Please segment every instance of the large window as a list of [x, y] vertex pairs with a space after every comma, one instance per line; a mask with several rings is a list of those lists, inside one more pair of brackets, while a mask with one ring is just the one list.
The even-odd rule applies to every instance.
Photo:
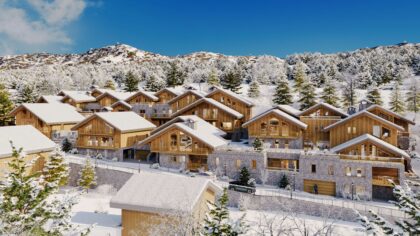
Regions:
[[232, 122], [222, 122], [222, 129], [227, 130], [232, 130]]
[[183, 151], [191, 151], [192, 149], [192, 138], [189, 136], [181, 132], [180, 135], [180, 147], [182, 150]]
[[283, 122], [282, 125], [282, 136], [287, 137], [289, 136], [289, 125], [287, 123]]
[[170, 137], [171, 143], [169, 144], [173, 147], [176, 147], [177, 145], [177, 134], [173, 133], [175, 134], [171, 134]]
[[277, 159], [275, 158], [267, 158], [267, 167], [270, 169], [279, 169], [286, 170], [297, 171], [298, 169], [298, 160]]

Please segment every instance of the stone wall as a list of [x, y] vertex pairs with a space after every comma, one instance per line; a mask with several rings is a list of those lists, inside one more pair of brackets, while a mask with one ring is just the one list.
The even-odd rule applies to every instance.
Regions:
[[159, 165], [162, 167], [174, 169], [184, 169], [185, 167], [185, 162], [186, 164], [188, 160], [188, 156], [184, 155], [165, 154], [159, 154]]
[[[98, 168], [95, 168], [97, 179], [97, 186], [104, 185], [111, 185], [118, 190], [120, 189], [133, 174], [121, 171], [109, 169], [102, 168], [96, 167]], [[82, 168], [82, 165], [73, 163], [70, 163], [70, 170], [68, 186], [77, 186], [77, 182], [80, 177], [79, 173]]]
[[111, 160], [115, 158], [117, 158], [118, 161], [122, 161], [123, 159], [123, 149], [115, 150], [97, 149], [78, 148], [77, 149], [79, 154], [90, 156], [92, 156], [93, 157], [98, 155], [99, 153], [105, 159]]
[[[272, 148], [285, 148], [285, 144], [287, 140], [288, 146], [288, 148], [293, 149], [303, 149], [303, 138], [301, 137], [298, 138], [294, 139], [286, 138], [288, 139], [276, 138], [264, 138], [263, 140], [264, 144]], [[249, 143], [252, 144], [253, 143], [255, 139], [254, 137], [250, 137], [249, 139]], [[277, 142], [277, 147], [276, 146], [276, 140]]]

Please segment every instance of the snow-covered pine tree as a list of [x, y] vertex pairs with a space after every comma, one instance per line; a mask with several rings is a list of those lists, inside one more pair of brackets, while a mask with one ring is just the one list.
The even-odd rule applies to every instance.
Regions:
[[307, 66], [302, 62], [300, 60], [295, 66], [293, 69], [293, 72], [292, 76], [295, 82], [294, 87], [295, 92], [298, 92], [302, 91], [302, 87], [305, 82], [306, 81], [308, 80], [305, 67]]
[[26, 157], [22, 150], [14, 147], [12, 142], [12, 159], [8, 164], [10, 172], [6, 174], [5, 181], [0, 182], [0, 235], [61, 235], [65, 233], [76, 233], [82, 235], [86, 235], [89, 230], [85, 232], [77, 232], [77, 227], [71, 224], [71, 209], [77, 202], [77, 195], [67, 193], [61, 197], [55, 197], [51, 196], [58, 191], [58, 180], [50, 183], [45, 181], [44, 175], [40, 175], [29, 173], [29, 170], [35, 162], [33, 161], [29, 163], [25, 162]]
[[285, 188], [289, 185], [289, 181], [286, 175], [284, 174], [283, 174], [278, 184], [279, 188]]
[[344, 82], [343, 86], [341, 90], [342, 94], [342, 103], [344, 107], [347, 107], [354, 106], [356, 101], [356, 90], [355, 92], [356, 87], [356, 83], [355, 79], [353, 75], [348, 75], [344, 76]]
[[204, 222], [203, 228], [201, 234], [205, 236], [235, 236], [245, 234], [248, 228], [248, 226], [244, 223], [244, 219], [245, 215], [244, 215], [235, 222], [231, 222], [229, 215], [229, 209], [227, 208], [228, 200], [228, 196], [227, 189], [225, 188], [222, 195], [217, 199], [216, 203], [209, 202], [211, 209]]
[[256, 98], [259, 97], [260, 93], [259, 84], [257, 81], [252, 81], [249, 86], [248, 92], [248, 96], [252, 98]]
[[378, 87], [376, 83], [377, 82], [373, 82], [372, 84], [367, 91], [366, 98], [368, 100], [374, 103], [374, 104], [381, 105], [379, 106], [383, 105], [383, 101], [382, 101], [380, 92]]
[[26, 103], [35, 103], [38, 98], [38, 95], [33, 86], [28, 84], [24, 84], [18, 88], [17, 99], [17, 101], [15, 101], [19, 104]]
[[255, 139], [253, 143], [252, 143], [254, 150], [261, 152], [263, 149], [263, 143], [258, 137], [256, 138]]
[[156, 77], [152, 75], [152, 76], [148, 77], [150, 78], [146, 80], [146, 83], [144, 89], [147, 91], [156, 92], [164, 88], [165, 86], [164, 84], [158, 81]]
[[9, 124], [10, 120], [9, 113], [13, 108], [13, 102], [11, 101], [9, 92], [6, 89], [4, 85], [0, 83], [0, 126], [4, 126]]
[[316, 97], [315, 88], [312, 82], [310, 81], [305, 81], [302, 85], [301, 90], [299, 96], [300, 109], [303, 110], [304, 110], [316, 104]]
[[219, 86], [220, 84], [220, 80], [217, 74], [217, 71], [213, 68], [211, 71], [207, 80], [208, 85], [211, 86]]
[[401, 93], [400, 88], [398, 83], [396, 82], [392, 93], [391, 94], [391, 98], [389, 103], [390, 109], [391, 110], [397, 113], [401, 113], [400, 114], [404, 113], [405, 110], [404, 101], [403, 95]]
[[[419, 112], [420, 110], [420, 91], [418, 83], [414, 78], [413, 81], [411, 83], [407, 93], [406, 94], [406, 98], [407, 110], [411, 111], [415, 113]], [[1, 111], [0, 114], [1, 116]]]
[[115, 90], [116, 89], [115, 86], [114, 81], [111, 79], [109, 79], [105, 81], [105, 85], [104, 86], [105, 89]]
[[220, 81], [223, 88], [230, 90], [236, 93], [240, 93], [239, 90], [240, 92], [242, 81], [241, 74], [238, 68], [232, 69], [234, 70], [229, 71], [222, 76]]
[[139, 79], [132, 71], [130, 71], [125, 75], [124, 82], [124, 91], [129, 92], [133, 92], [138, 91], [138, 87]]
[[321, 97], [320, 97], [323, 101], [324, 102], [334, 106], [337, 107], [339, 106], [339, 97], [338, 97], [335, 85], [333, 84], [331, 80], [327, 79], [325, 82], [321, 95]]
[[171, 62], [170, 65], [170, 67], [166, 74], [166, 83], [168, 87], [174, 87], [179, 85], [183, 85], [185, 80], [185, 74], [179, 69], [177, 64], [175, 62]]
[[89, 160], [87, 158], [85, 164], [79, 174], [80, 177], [78, 181], [78, 185], [87, 191], [92, 187], [96, 185], [96, 175], [95, 170], [90, 161]]
[[54, 183], [58, 182], [58, 186], [63, 186], [67, 184], [69, 171], [69, 166], [67, 162], [64, 158], [65, 154], [61, 151], [59, 147], [55, 147], [57, 148], [51, 153], [48, 160], [45, 165], [43, 172], [45, 177], [45, 181], [49, 183]]
[[63, 141], [62, 146], [62, 151], [66, 152], [66, 153], [72, 150], [73, 146], [71, 142], [67, 139], [69, 138], [65, 138]]
[[248, 184], [250, 179], [250, 174], [248, 169], [244, 166], [243, 166], [240, 171], [239, 175], [239, 179], [237, 180], [242, 184], [240, 185], [246, 186], [250, 185]]
[[273, 96], [273, 101], [275, 104], [282, 105], [287, 105], [292, 103], [293, 102], [292, 99], [293, 99], [291, 94], [290, 91], [289, 83], [287, 79], [280, 79], [277, 84], [275, 91], [275, 93]]

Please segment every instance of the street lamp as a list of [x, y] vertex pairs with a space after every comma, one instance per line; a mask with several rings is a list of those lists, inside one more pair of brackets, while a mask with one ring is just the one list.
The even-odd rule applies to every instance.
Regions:
[[352, 200], [354, 200], [354, 184], [352, 181], [351, 188], [351, 192]]

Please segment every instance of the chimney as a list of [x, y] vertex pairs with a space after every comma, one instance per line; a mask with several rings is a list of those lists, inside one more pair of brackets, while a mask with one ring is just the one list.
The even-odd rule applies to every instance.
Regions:
[[190, 119], [186, 121], [188, 127], [190, 127], [192, 129], [196, 130], [197, 128], [197, 122], [191, 119]]
[[359, 111], [360, 111], [367, 109], [371, 104], [372, 106], [372, 102], [368, 101], [370, 100], [364, 99], [360, 101], [359, 106]]
[[356, 114], [356, 108], [352, 106], [351, 105], [348, 109], [347, 113], [350, 115], [354, 114], [355, 112]]

